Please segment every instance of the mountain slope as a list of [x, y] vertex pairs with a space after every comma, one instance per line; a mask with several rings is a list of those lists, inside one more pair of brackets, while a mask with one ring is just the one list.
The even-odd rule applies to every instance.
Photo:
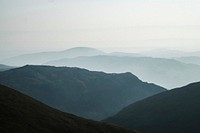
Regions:
[[0, 64], [0, 71], [4, 71], [9, 70], [13, 68], [16, 68], [12, 66], [3, 65], [5, 64]]
[[156, 95], [135, 103], [125, 108], [116, 115], [105, 120], [107, 122], [113, 123], [127, 127], [136, 129], [142, 131], [146, 133], [199, 133], [200, 129], [200, 82], [194, 83], [181, 88], [179, 88], [164, 92]]
[[40, 66], [25, 66], [20, 68], [14, 69], [0, 73], [0, 83], [7, 86], [17, 89], [17, 90], [26, 94], [41, 101], [50, 106], [58, 109], [63, 111], [72, 113], [76, 115], [97, 120], [100, 120], [106, 118], [115, 114], [120, 110], [130, 104], [134, 102], [155, 94], [156, 94], [166, 90], [161, 87], [151, 84], [145, 83], [140, 80], [135, 76], [130, 73], [116, 74], [108, 74], [101, 72], [94, 72], [83, 69], [75, 68], [60, 67]]
[[104, 56], [94, 56], [92, 57], [81, 57], [70, 59], [64, 59], [50, 62], [46, 63], [49, 65], [64, 66], [64, 65], [74, 67], [79, 67], [97, 71], [114, 72], [130, 72], [136, 75], [141, 79], [145, 81], [151, 82], [169, 89], [182, 86], [190, 83], [200, 81], [200, 66], [198, 65], [191, 64], [187, 64], [171, 59], [156, 58], [146, 57], [126, 57]]
[[10, 58], [2, 61], [3, 64], [5, 64], [17, 66], [22, 66], [27, 64], [31, 64], [40, 65], [48, 61], [53, 60], [64, 58], [72, 58], [82, 56], [88, 56], [101, 55], [105, 53], [101, 51], [93, 48], [85, 47], [76, 47], [74, 48], [68, 49], [64, 51], [46, 52], [37, 53], [29, 54], [22, 55]]
[[12, 133], [10, 132], [19, 133], [77, 133], [113, 133], [134, 133], [134, 131], [111, 125], [84, 119], [73, 115], [56, 110], [45, 105], [29, 97], [9, 88], [4, 86], [0, 85], [0, 107], [1, 105], [0, 112], [0, 131], [3, 133]]

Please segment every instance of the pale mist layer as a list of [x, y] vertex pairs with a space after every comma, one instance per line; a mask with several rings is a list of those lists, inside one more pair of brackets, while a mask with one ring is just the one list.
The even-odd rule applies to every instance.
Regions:
[[27, 54], [3, 60], [1, 63], [13, 66], [22, 66], [27, 64], [42, 65], [67, 66], [74, 67], [78, 67], [85, 68], [90, 70], [119, 73], [124, 72], [130, 72], [137, 76], [144, 81], [154, 83], [169, 89], [185, 85], [190, 83], [195, 82], [200, 80], [200, 52], [187, 52], [171, 50], [156, 50], [145, 52], [135, 53], [117, 52], [113, 52], [109, 53], [97, 49], [86, 47], [75, 47], [77, 48], [68, 49], [63, 51], [49, 52], [43, 52], [31, 54]]

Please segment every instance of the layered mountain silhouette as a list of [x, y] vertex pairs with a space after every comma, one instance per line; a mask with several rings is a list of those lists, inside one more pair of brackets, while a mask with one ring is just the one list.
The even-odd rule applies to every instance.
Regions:
[[191, 52], [192, 53], [177, 50], [163, 49], [155, 49], [151, 50], [142, 52], [140, 52], [140, 54], [145, 56], [157, 58], [168, 58], [179, 57], [191, 55], [195, 54]]
[[105, 54], [105, 53], [99, 50], [93, 48], [85, 47], [76, 47], [74, 48], [68, 49], [63, 51], [47, 52], [35, 53], [31, 54], [27, 54], [14, 57], [1, 61], [4, 64], [12, 65], [17, 66], [21, 66], [29, 64], [40, 65], [48, 61], [53, 60], [65, 58], [72, 58], [82, 56], [89, 56], [100, 55]]
[[145, 133], [199, 133], [200, 129], [200, 81], [186, 86], [161, 93], [132, 104], [124, 109], [114, 116], [107, 119], [104, 121], [131, 128], [137, 129]]
[[123, 57], [140, 57], [143, 56], [137, 53], [132, 53], [118, 52], [113, 52], [106, 55], [112, 56]]
[[138, 53], [141, 55], [150, 57], [161, 58], [175, 58], [186, 57], [195, 56], [200, 57], [200, 51], [195, 51], [189, 52], [176, 50], [164, 49], [152, 49], [154, 50], [145, 51]]
[[130, 72], [136, 75], [141, 79], [145, 81], [151, 82], [169, 89], [186, 85], [192, 82], [196, 82], [200, 80], [200, 65], [182, 63], [173, 59], [154, 58], [148, 57], [123, 57], [109, 56], [101, 55], [103, 56], [83, 57], [79, 57], [71, 59], [65, 59], [53, 61], [46, 63], [46, 64], [50, 65], [61, 66], [65, 66], [78, 67], [85, 68], [91, 70], [95, 70], [109, 72]]
[[0, 83], [7, 86], [11, 87], [40, 101], [50, 106], [66, 112], [72, 113], [76, 115], [91, 119], [98, 120], [104, 119], [115, 114], [120, 110], [130, 104], [137, 101], [161, 92], [165, 91], [166, 89], [156, 85], [143, 82], [131, 73], [114, 74], [108, 74], [101, 72], [94, 72], [83, 69], [75, 68], [62, 67], [40, 66], [25, 66], [23, 67], [14, 69], [6, 71], [0, 73]]
[[185, 63], [194, 64], [200, 65], [200, 57], [194, 56], [188, 56], [190, 57], [186, 57], [174, 58], [177, 60]]
[[10, 88], [0, 85], [0, 129], [1, 133], [57, 133], [135, 133], [135, 132], [124, 128], [99, 122], [84, 119], [71, 114], [65, 113], [52, 108], [38, 101], [37, 101], [30, 97], [22, 94]]
[[[200, 52], [187, 52], [172, 50], [162, 49], [149, 51], [138, 53], [132, 53], [118, 52], [106, 53], [97, 49], [92, 48], [88, 47], [77, 47], [69, 49], [64, 51], [48, 52], [37, 53], [31, 54], [27, 54], [7, 59], [0, 63], [16, 66], [22, 66], [28, 64], [43, 65], [43, 64], [59, 66], [68, 66], [85, 68], [90, 70], [99, 71], [111, 72], [115, 73], [130, 72], [138, 76], [141, 80], [157, 84], [166, 88], [170, 89], [181, 86], [186, 85], [192, 82], [196, 82], [200, 80], [200, 70], [199, 61], [198, 57], [200, 57]], [[151, 57], [143, 57], [145, 56], [153, 56]], [[196, 56], [195, 58], [192, 56]], [[151, 58], [156, 57], [158, 58]], [[169, 58], [171, 59], [164, 59]]]

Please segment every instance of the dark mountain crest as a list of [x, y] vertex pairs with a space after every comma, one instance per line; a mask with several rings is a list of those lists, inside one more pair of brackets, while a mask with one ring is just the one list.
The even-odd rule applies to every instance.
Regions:
[[200, 82], [196, 82], [191, 84], [190, 84], [183, 87], [177, 88], [157, 94], [137, 102], [132, 104], [127, 107], [123, 109], [117, 114], [103, 121], [112, 123], [126, 127], [139, 130], [146, 133], [188, 133], [188, 132], [193, 133], [198, 133], [200, 130], [200, 105]]
[[93, 72], [93, 73], [106, 74], [112, 76], [116, 76], [121, 75], [119, 76], [124, 77], [137, 80], [139, 81], [140, 79], [136, 76], [131, 73], [132, 72], [117, 73], [106, 73], [102, 71], [92, 71], [82, 68], [74, 67], [70, 67], [64, 66], [60, 67], [45, 65], [27, 65], [29, 64], [25, 65], [21, 67], [15, 68], [9, 71], [24, 70], [29, 70], [34, 71], [34, 70], [36, 71], [40, 69], [50, 68], [53, 69], [70, 69], [76, 71], [76, 70], [78, 71]]
[[0, 83], [15, 89], [40, 101], [50, 106], [66, 112], [72, 113], [79, 116], [96, 120], [100, 120], [106, 118], [115, 114], [124, 107], [132, 103], [152, 95], [165, 91], [165, 89], [159, 86], [143, 82], [131, 73], [125, 73], [119, 74], [112, 73], [108, 74], [103, 72], [90, 71], [85, 69], [65, 67], [43, 66], [27, 65], [22, 67], [6, 71], [0, 73]]

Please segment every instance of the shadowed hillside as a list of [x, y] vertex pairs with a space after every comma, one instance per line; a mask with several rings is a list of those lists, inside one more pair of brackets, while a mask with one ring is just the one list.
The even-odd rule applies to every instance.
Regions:
[[166, 90], [164, 88], [157, 86], [153, 84], [149, 84], [141, 81], [135, 76], [130, 73], [114, 74], [108, 74], [101, 72], [94, 72], [83, 69], [75, 68], [62, 67], [40, 66], [25, 66], [20, 68], [14, 69], [0, 73], [0, 83], [7, 86], [14, 88], [19, 91], [32, 97], [43, 102], [48, 105], [56, 108], [60, 110], [72, 113], [76, 115], [97, 120], [100, 120], [106, 118], [115, 114], [120, 110], [130, 104], [134, 102], [161, 92]]
[[4, 86], [0, 85], [0, 107], [1, 105], [0, 112], [0, 129], [1, 133], [57, 133], [123, 133], [135, 133], [135, 132], [127, 129], [107, 124], [93, 121], [84, 119], [73, 115], [72, 114], [64, 113], [55, 109], [49, 107], [35, 100], [16, 91]]
[[145, 133], [199, 133], [200, 129], [200, 82], [194, 83], [181, 88], [179, 88], [164, 92], [148, 98], [135, 103], [125, 108], [116, 115], [105, 120], [107, 122], [113, 123], [130, 128], [139, 130]]

